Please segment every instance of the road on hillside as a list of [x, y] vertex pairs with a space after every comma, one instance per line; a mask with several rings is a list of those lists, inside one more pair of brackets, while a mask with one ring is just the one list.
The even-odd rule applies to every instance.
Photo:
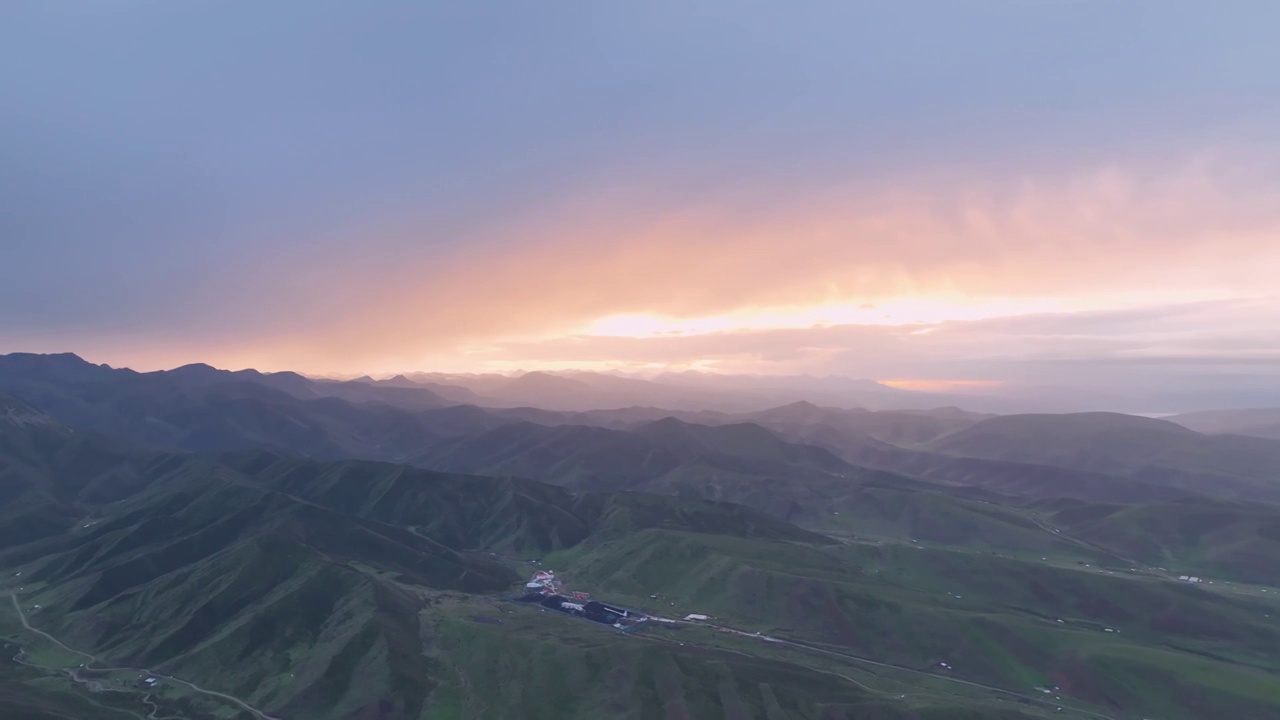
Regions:
[[707, 627], [720, 631], [766, 642], [794, 647], [806, 651], [826, 654], [872, 666], [895, 670], [972, 687], [1030, 702], [1044, 707], [1059, 708], [1067, 708], [1074, 712], [1101, 720], [1118, 720], [1115, 717], [1077, 707], [1057, 704], [1037, 697], [1020, 693], [1012, 690], [900, 665], [888, 663], [780, 638], [699, 621], [675, 621], [663, 619], [663, 622], [672, 622]]
[[[82, 666], [86, 669], [107, 672], [135, 672], [167, 680], [188, 688], [196, 692], [230, 702], [253, 714], [257, 720], [283, 720], [268, 714], [256, 708], [239, 698], [223, 693], [202, 688], [188, 681], [174, 677], [152, 672], [144, 668], [129, 668], [125, 667], [103, 668], [89, 667], [98, 660], [95, 655], [71, 648], [50, 634], [31, 625], [21, 607], [16, 593], [10, 592], [9, 596], [22, 625], [25, 629], [46, 639], [67, 652], [86, 658], [87, 662]], [[150, 715], [154, 717], [156, 710]]]

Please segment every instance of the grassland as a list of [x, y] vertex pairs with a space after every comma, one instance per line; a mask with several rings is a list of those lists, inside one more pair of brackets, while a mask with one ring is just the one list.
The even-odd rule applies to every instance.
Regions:
[[[826, 547], [792, 544], [787, 546], [650, 530], [622, 542], [576, 548], [543, 559], [586, 587], [673, 617], [694, 613], [713, 615], [715, 623], [914, 670], [926, 670], [993, 687], [1028, 693], [1035, 687], [1061, 687], [1061, 696], [1083, 700], [1098, 711], [1180, 718], [1208, 717], [1210, 707], [1232, 707], [1243, 717], [1273, 717], [1280, 701], [1270, 690], [1280, 676], [1280, 606], [1265, 595], [1216, 591], [1180, 583], [1146, 570], [1114, 570], [1060, 557], [1037, 561], [907, 543], [855, 544]], [[1177, 679], [1188, 698], [1179, 708], [1166, 707], [1162, 686]]]

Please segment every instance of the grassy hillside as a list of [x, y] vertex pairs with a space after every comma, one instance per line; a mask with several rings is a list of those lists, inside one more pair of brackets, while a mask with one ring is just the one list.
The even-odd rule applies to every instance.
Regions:
[[1247, 582], [1280, 585], [1280, 507], [1258, 504], [1244, 505], [1222, 502], [1184, 502], [1135, 506], [1065, 505], [1051, 514], [1052, 522], [1076, 537], [1113, 549], [1117, 552], [1148, 564], [1199, 575]]
[[[578, 494], [537, 482], [439, 474], [405, 467], [353, 461], [334, 464], [296, 460], [266, 453], [230, 457], [154, 455], [122, 448], [72, 432], [19, 404], [25, 422], [8, 422], [0, 434], [6, 440], [5, 487], [31, 500], [2, 509], [9, 527], [36, 511], [51, 513], [62, 521], [40, 536], [15, 531], [0, 548], [6, 592], [17, 592], [33, 622], [72, 647], [89, 649], [105, 664], [189, 678], [289, 718], [417, 718], [453, 671], [432, 653], [419, 616], [435, 597], [499, 596], [519, 582], [519, 575], [482, 548], [541, 552], [660, 526], [708, 534], [821, 542], [831, 541], [739, 506], [634, 494]], [[85, 480], [123, 465], [129, 468], [131, 482], [117, 484], [104, 496]], [[68, 464], [88, 473], [66, 473]]]
[[571, 618], [516, 609], [504, 611], [496, 606], [482, 622], [458, 612], [436, 615], [433, 627], [439, 638], [438, 654], [449, 659], [449, 680], [429, 701], [430, 718], [517, 718], [593, 720], [606, 717], [845, 720], [873, 717], [887, 720], [993, 718], [1008, 720], [1051, 716], [1049, 712], [965, 694], [904, 696], [897, 684], [859, 669], [836, 666], [799, 654], [750, 652], [753, 648], [714, 647], [717, 638], [691, 630], [674, 633], [658, 629], [634, 635], [603, 632]]
[[[909, 668], [935, 668], [945, 662], [957, 678], [1009, 688], [1072, 687], [1064, 692], [1127, 715], [1187, 718], [1212, 716], [1212, 707], [1233, 707], [1244, 717], [1269, 718], [1280, 709], [1274, 682], [1280, 663], [1275, 644], [1280, 638], [1280, 613], [1275, 602], [1213, 594], [1163, 579], [1072, 564], [1058, 565], [906, 545], [849, 545], [826, 549], [648, 531], [613, 544], [587, 544], [545, 559], [575, 581], [676, 617], [692, 612], [714, 616], [711, 621]], [[1165, 686], [1176, 675], [1184, 698], [1197, 698], [1182, 708], [1168, 701]]]

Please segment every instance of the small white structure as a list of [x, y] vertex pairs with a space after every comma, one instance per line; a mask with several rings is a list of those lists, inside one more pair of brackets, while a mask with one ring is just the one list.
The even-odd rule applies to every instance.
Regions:
[[526, 592], [534, 593], [539, 592], [557, 592], [559, 588], [559, 584], [553, 571], [538, 571], [526, 585]]
[[561, 608], [568, 610], [579, 612], [584, 612], [584, 605], [579, 603], [569, 602], [561, 602]]
[[684, 620], [689, 621], [705, 621], [710, 619], [709, 616], [701, 614], [690, 614], [685, 616]]

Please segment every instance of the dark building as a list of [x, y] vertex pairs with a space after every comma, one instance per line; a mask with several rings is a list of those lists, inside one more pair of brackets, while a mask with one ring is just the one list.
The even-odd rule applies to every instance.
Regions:
[[592, 600], [584, 605], [584, 616], [594, 621], [612, 625], [624, 618], [629, 617], [632, 613], [628, 610], [596, 601]]

